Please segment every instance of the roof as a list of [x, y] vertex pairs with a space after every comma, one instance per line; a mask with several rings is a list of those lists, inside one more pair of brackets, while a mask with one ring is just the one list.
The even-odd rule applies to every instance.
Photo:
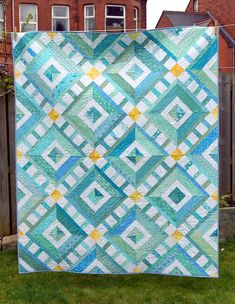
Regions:
[[188, 12], [170, 11], [163, 11], [163, 13], [169, 20], [172, 24], [174, 26], [188, 26], [193, 25], [199, 23], [206, 22], [211, 20], [211, 18], [208, 13], [194, 13]]
[[[156, 28], [157, 28], [159, 24], [162, 17], [165, 16], [169, 20], [173, 27], [178, 26], [194, 26], [192, 25], [208, 26], [212, 23], [213, 25], [216, 18], [209, 12], [204, 13], [196, 12], [195, 12], [173, 11], [163, 11], [161, 16], [156, 26]], [[235, 45], [235, 41], [232, 36], [228, 33], [228, 31], [223, 28], [220, 28], [220, 32], [227, 42], [229, 46], [233, 46]]]
[[[235, 18], [234, 19], [235, 13], [235, 1], [233, 0], [200, 0], [199, 2], [199, 6], [200, 12], [208, 12], [208, 13], [213, 15], [213, 18], [217, 20], [222, 26], [230, 24], [234, 24]], [[233, 26], [228, 26], [230, 27], [226, 27], [226, 31], [229, 35], [231, 37], [235, 40], [235, 27]], [[188, 5], [186, 9], [186, 12], [191, 11], [193, 10], [193, 6], [194, 0], [190, 0]]]

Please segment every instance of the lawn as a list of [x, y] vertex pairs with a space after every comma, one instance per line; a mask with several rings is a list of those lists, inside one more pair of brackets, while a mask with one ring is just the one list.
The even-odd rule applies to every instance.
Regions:
[[220, 279], [207, 279], [185, 278], [174, 277], [155, 275], [129, 275], [124, 276], [120, 275], [84, 275], [61, 273], [46, 273], [19, 275], [17, 273], [17, 255], [15, 251], [0, 253], [0, 304], [25, 304], [29, 303], [38, 304], [69, 303], [76, 304], [107, 304], [105, 303], [120, 304], [130, 303], [137, 304], [141, 303], [148, 304], [177, 304], [181, 303], [186, 304], [207, 304], [214, 303], [231, 304], [235, 303], [235, 241], [221, 245], [222, 250], [220, 254]]

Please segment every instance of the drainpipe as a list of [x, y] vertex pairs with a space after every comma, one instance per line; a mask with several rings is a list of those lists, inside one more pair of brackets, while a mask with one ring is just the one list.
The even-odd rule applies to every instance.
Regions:
[[15, 25], [15, 16], [14, 11], [15, 13], [14, 8], [14, 0], [12, 0], [12, 31], [14, 31]]
[[235, 48], [233, 44], [233, 72], [235, 72]]

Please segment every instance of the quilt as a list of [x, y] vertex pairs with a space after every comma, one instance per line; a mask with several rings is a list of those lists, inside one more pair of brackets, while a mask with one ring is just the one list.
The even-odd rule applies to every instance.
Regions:
[[17, 191], [19, 272], [23, 273], [43, 271], [62, 271], [95, 274], [121, 274], [146, 273], [203, 277], [218, 277], [218, 89], [217, 72], [218, 38], [213, 27], [189, 27], [124, 33], [29, 32], [17, 34], [17, 41], [13, 36], [16, 111]]

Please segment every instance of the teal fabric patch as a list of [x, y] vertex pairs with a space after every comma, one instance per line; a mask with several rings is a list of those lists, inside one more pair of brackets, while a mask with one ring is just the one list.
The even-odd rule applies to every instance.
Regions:
[[15, 87], [16, 103], [17, 181], [19, 267], [21, 273], [41, 271], [64, 271], [80, 273], [115, 274], [146, 273], [204, 277], [218, 277], [218, 87], [217, 72], [218, 40], [213, 28], [194, 27], [117, 34], [97, 33], [18, 33], [14, 48]]

